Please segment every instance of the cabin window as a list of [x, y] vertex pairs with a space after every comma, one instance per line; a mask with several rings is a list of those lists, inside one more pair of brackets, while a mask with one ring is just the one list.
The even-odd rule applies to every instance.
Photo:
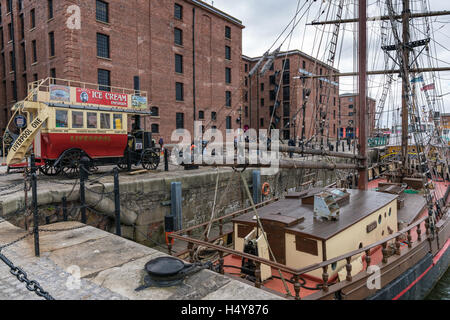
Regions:
[[238, 225], [237, 227], [238, 237], [241, 238], [245, 238], [254, 228], [253, 226], [243, 225]]
[[90, 129], [97, 129], [97, 113], [93, 113], [89, 112], [87, 114], [87, 127]]
[[68, 128], [68, 111], [64, 110], [56, 110], [56, 128]]
[[101, 129], [109, 129], [111, 128], [110, 119], [111, 119], [110, 114], [106, 113], [101, 113], [100, 116], [100, 123]]
[[391, 214], [392, 208], [389, 208], [389, 214], [387, 215], [391, 216]]
[[295, 240], [296, 246], [296, 250], [302, 252], [304, 252], [313, 255], [318, 256], [318, 248], [317, 241], [312, 239], [305, 238], [297, 235]]
[[382, 218], [381, 214], [380, 216], [379, 214], [378, 220], [378, 224], [381, 224]]
[[72, 128], [83, 128], [84, 126], [84, 116], [83, 112], [72, 111]]
[[114, 129], [118, 130], [122, 130], [122, 115], [120, 114], [114, 114], [113, 117], [113, 121]]

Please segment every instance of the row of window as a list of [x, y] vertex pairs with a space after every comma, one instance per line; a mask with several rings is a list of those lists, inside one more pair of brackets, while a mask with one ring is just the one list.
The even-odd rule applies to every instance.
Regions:
[[[183, 6], [177, 3], [175, 3], [174, 6], [174, 18], [178, 20], [183, 20]], [[231, 29], [229, 26], [225, 26], [225, 38], [230, 39], [231, 39]]]
[[[184, 129], [184, 113], [176, 113], [176, 129]], [[226, 129], [232, 129], [232, 120], [231, 116], [227, 116], [226, 119]], [[215, 112], [211, 112], [211, 120], [216, 121], [217, 117], [217, 113]], [[204, 119], [204, 111], [199, 111], [199, 119], [202, 120]], [[216, 126], [212, 126], [211, 129], [216, 129]], [[204, 132], [204, 128], [202, 125], [203, 129], [203, 133]]]
[[[175, 85], [176, 101], [184, 101], [184, 83], [178, 82], [176, 82]], [[230, 107], [232, 106], [232, 96], [231, 91], [225, 91], [225, 106]]]
[[[78, 129], [100, 129], [111, 130], [112, 127], [115, 130], [122, 130], [123, 118], [122, 114], [101, 113], [93, 112], [75, 111], [61, 110], [55, 110], [55, 128], [65, 128]], [[69, 124], [69, 119], [71, 120]]]

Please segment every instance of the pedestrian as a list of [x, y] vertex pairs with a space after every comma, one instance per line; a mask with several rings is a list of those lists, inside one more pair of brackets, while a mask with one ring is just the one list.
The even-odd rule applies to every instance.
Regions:
[[159, 142], [161, 149], [163, 149], [164, 141], [162, 137], [160, 137]]

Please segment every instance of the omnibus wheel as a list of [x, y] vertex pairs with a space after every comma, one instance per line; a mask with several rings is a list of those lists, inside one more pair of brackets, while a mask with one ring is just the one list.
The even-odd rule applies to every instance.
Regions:
[[150, 150], [146, 150], [142, 155], [141, 160], [142, 165], [144, 169], [151, 170], [155, 170], [158, 168], [160, 161], [160, 156], [155, 152]]
[[79, 169], [81, 157], [81, 152], [78, 150], [73, 150], [69, 152], [61, 159], [60, 164], [60, 169], [64, 176], [68, 178], [75, 178], [79, 176]]
[[44, 165], [39, 168], [39, 169], [44, 175], [49, 176], [55, 176], [59, 174], [60, 172], [60, 167], [57, 167], [53, 166], [53, 163], [47, 160], [46, 160]]
[[126, 157], [121, 158], [118, 162], [117, 165], [117, 167], [121, 170], [127, 170], [128, 168]]

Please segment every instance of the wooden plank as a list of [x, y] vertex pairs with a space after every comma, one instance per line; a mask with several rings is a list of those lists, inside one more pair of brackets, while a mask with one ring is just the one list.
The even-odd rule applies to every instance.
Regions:
[[140, 169], [142, 170], [133, 171], [128, 173], [128, 175], [136, 175], [146, 173], [149, 171], [145, 169]]

